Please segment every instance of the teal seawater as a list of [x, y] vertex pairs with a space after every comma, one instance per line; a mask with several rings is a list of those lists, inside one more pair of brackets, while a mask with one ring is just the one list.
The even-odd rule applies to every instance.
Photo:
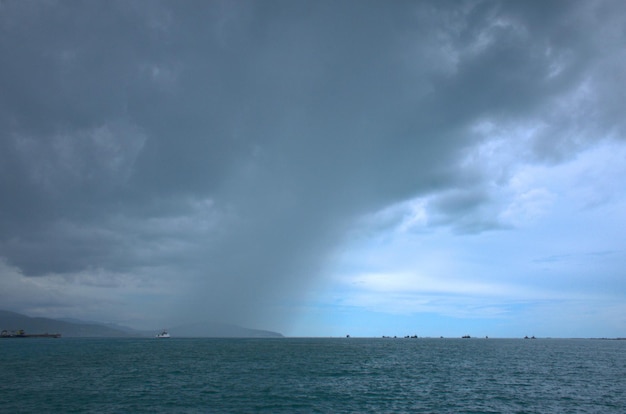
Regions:
[[384, 412], [483, 413], [626, 413], [626, 341], [609, 340], [521, 339], [299, 339], [292, 338], [278, 339], [38, 339], [0, 339], [0, 412], [72, 412], [125, 413], [130, 412], [233, 413]]

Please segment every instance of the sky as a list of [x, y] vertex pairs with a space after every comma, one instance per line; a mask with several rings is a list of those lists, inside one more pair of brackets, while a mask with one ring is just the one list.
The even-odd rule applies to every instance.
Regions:
[[626, 337], [626, 4], [622, 1], [278, 1], [103, 1], [2, 0], [0, 6], [0, 307], [34, 316], [69, 317], [152, 330], [207, 320], [281, 332], [288, 336], [475, 336]]

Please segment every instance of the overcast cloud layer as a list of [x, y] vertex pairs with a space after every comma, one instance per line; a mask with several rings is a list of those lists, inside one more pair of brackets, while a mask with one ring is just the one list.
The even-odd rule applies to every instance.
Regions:
[[622, 1], [491, 2], [281, 1], [14, 1], [0, 2], [0, 299], [1, 307], [34, 315], [68, 316], [148, 327], [170, 326], [183, 321], [217, 320], [300, 335], [381, 334], [464, 334], [469, 331], [496, 335], [539, 334], [557, 336], [623, 336], [626, 328], [626, 114], [626, 7]]

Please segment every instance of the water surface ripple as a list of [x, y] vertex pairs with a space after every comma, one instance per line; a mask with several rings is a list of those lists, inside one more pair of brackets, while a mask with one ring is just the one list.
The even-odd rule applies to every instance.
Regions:
[[0, 386], [0, 409], [4, 412], [87, 412], [110, 413], [134, 412], [241, 413], [353, 412], [496, 413], [623, 413], [626, 406], [626, 341], [606, 340], [522, 339], [294, 339], [70, 339], [32, 339], [0, 340], [0, 366], [3, 374]]

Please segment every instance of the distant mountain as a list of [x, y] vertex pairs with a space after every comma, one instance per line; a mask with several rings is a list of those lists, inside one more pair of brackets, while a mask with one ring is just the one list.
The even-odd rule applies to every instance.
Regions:
[[253, 329], [246, 328], [234, 325], [211, 322], [201, 322], [199, 323], [188, 324], [172, 328], [168, 330], [172, 337], [210, 337], [233, 338], [280, 338], [284, 336], [279, 333], [270, 331]]
[[59, 333], [63, 337], [137, 337], [146, 336], [146, 334], [139, 331], [133, 331], [128, 328], [118, 329], [101, 324], [82, 322], [72, 322], [40, 317], [31, 317], [17, 313], [8, 311], [0, 310], [0, 330], [6, 330], [11, 331], [24, 330], [26, 334], [55, 333]]
[[[5, 330], [11, 331], [24, 330], [26, 334], [59, 333], [63, 337], [154, 337], [158, 331], [141, 331], [118, 325], [83, 321], [69, 318], [61, 319], [54, 319], [39, 317], [31, 317], [10, 311], [0, 310], [0, 331]], [[269, 331], [245, 328], [234, 325], [206, 322], [173, 327], [168, 330], [172, 337], [197, 337], [250, 338], [275, 338], [284, 337], [280, 333]]]
[[94, 325], [103, 326], [135, 335], [144, 336], [152, 336], [152, 331], [147, 332], [141, 331], [121, 325], [113, 323], [104, 323], [93, 321], [86, 321], [78, 319], [72, 318], [60, 318], [55, 320], [81, 325]]

